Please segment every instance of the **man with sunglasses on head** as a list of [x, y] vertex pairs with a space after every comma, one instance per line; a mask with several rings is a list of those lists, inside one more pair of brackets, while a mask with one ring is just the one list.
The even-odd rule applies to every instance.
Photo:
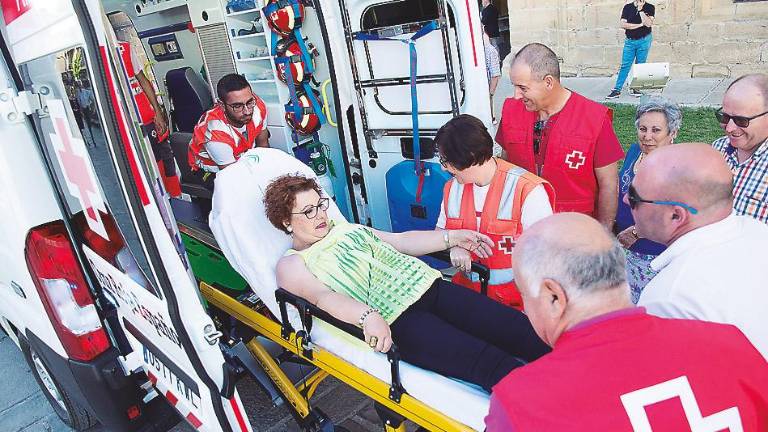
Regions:
[[716, 111], [717, 119], [727, 134], [712, 144], [723, 156], [734, 175], [734, 209], [737, 214], [750, 216], [768, 224], [768, 74], [749, 74], [739, 78], [730, 85], [724, 96], [722, 108]]
[[625, 156], [612, 126], [612, 114], [610, 109], [562, 86], [558, 58], [550, 48], [538, 43], [530, 43], [517, 52], [510, 68], [510, 78], [515, 88], [514, 96], [505, 101], [496, 140], [504, 150], [505, 159], [549, 181], [554, 188], [557, 199], [555, 212], [578, 212], [592, 216], [611, 230], [616, 214], [618, 197], [618, 177], [617, 162]]
[[719, 153], [706, 144], [678, 144], [659, 148], [645, 158], [624, 198], [631, 210], [638, 236], [667, 246], [666, 250], [651, 262], [651, 269], [659, 272], [644, 289], [637, 303], [652, 314], [665, 317], [702, 320], [736, 325], [764, 357], [768, 358], [768, 328], [765, 317], [768, 306], [768, 264], [768, 226], [750, 217], [736, 214], [732, 211], [732, 173]]
[[253, 93], [249, 83], [242, 75], [230, 74], [221, 78], [217, 84], [218, 103], [203, 115], [194, 130], [192, 140], [189, 147], [188, 160], [193, 171], [200, 170], [214, 173], [237, 161], [242, 154], [254, 147], [269, 147], [269, 133], [266, 127], [266, 107], [263, 101]]

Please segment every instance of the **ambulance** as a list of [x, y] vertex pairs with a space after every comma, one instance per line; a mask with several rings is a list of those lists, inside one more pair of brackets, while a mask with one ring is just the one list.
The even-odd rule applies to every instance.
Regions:
[[[260, 185], [226, 183], [230, 166], [218, 173], [213, 194], [200, 173], [190, 169], [187, 152], [192, 130], [202, 114], [216, 103], [215, 84], [224, 74], [241, 73], [266, 105], [271, 149], [255, 149], [236, 165], [249, 164], [261, 180], [278, 165], [319, 178], [341, 218], [390, 231], [435, 228], [444, 183], [449, 177], [437, 161], [432, 137], [443, 123], [462, 112], [474, 115], [490, 126], [489, 100], [477, 1], [462, 0], [1, 0], [0, 45], [0, 194], [3, 210], [0, 226], [0, 326], [19, 347], [55, 413], [74, 430], [86, 430], [98, 423], [108, 431], [165, 430], [181, 419], [200, 431], [253, 431], [238, 392], [238, 380], [249, 374], [274, 401], [286, 405], [301, 430], [342, 430], [309, 401], [321, 380], [332, 375], [374, 400], [385, 430], [404, 430], [406, 418], [426, 430], [481, 430], [489, 395], [475, 388], [398, 361], [397, 353], [348, 356], [331, 346], [355, 347], [359, 333], [277, 288], [267, 269], [256, 275], [232, 242], [260, 243], [256, 258], [283, 254], [267, 234], [249, 234], [254, 225], [242, 220], [241, 240], [227, 237], [216, 206], [254, 201]], [[165, 169], [153, 143], [155, 130], [146, 128], [132, 60], [152, 82], [168, 122], [176, 172]], [[322, 324], [337, 325], [349, 340], [322, 343]], [[181, 188], [174, 193], [167, 180], [175, 175]]]

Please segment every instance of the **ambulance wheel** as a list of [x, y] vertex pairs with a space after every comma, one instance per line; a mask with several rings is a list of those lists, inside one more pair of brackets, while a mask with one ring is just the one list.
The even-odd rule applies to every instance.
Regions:
[[54, 376], [49, 370], [44, 361], [33, 348], [26, 343], [21, 343], [25, 358], [38, 384], [54, 411], [65, 424], [76, 431], [85, 431], [91, 428], [96, 423], [96, 419], [92, 416], [88, 410], [83, 407], [69, 396], [68, 392], [58, 383]]

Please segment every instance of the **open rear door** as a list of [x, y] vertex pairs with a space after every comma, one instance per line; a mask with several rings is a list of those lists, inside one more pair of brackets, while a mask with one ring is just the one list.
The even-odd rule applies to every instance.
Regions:
[[150, 384], [144, 386], [150, 397], [156, 393], [166, 398], [192, 426], [205, 431], [251, 431], [235, 389], [225, 390], [225, 362], [218, 343], [219, 333], [204, 309], [175, 225], [168, 221], [167, 200], [155, 169], [144, 161], [154, 159], [149, 144], [136, 125], [127, 84], [122, 77], [113, 34], [97, 1], [50, 0], [44, 4], [32, 3], [20, 19], [19, 27], [8, 26], [8, 35], [31, 105], [38, 107], [33, 116], [45, 158], [67, 217], [66, 222], [96, 299], [99, 313], [108, 330], [111, 343], [120, 349], [126, 374], [145, 373]]
[[342, 27], [334, 32], [344, 38], [353, 86], [357, 104], [355, 114], [362, 174], [362, 189], [354, 192], [377, 199], [367, 201], [369, 220], [363, 221], [379, 229], [398, 232], [415, 229], [433, 229], [439, 215], [443, 186], [450, 176], [435, 159], [434, 137], [437, 130], [450, 119], [462, 113], [472, 114], [491, 126], [484, 62], [478, 62], [478, 56], [482, 57], [482, 40], [479, 36], [476, 2], [440, 0], [338, 0]]

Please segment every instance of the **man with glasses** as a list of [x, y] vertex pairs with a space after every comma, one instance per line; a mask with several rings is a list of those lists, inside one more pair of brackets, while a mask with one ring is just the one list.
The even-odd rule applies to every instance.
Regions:
[[505, 101], [496, 140], [503, 147], [506, 160], [548, 180], [554, 188], [557, 198], [555, 212], [578, 212], [593, 216], [610, 229], [614, 222], [618, 200], [618, 183], [617, 162], [623, 158], [624, 154], [612, 126], [612, 114], [608, 108], [562, 86], [557, 55], [543, 44], [533, 43], [527, 45], [517, 52], [510, 69], [510, 78], [515, 88], [514, 97]]
[[706, 144], [678, 144], [659, 148], [645, 158], [624, 198], [631, 210], [638, 236], [666, 245], [667, 249], [651, 262], [651, 269], [659, 272], [646, 286], [639, 299], [638, 305], [646, 307], [649, 313], [665, 317], [695, 319], [735, 325], [741, 330], [764, 357], [768, 358], [768, 328], [765, 317], [768, 306], [768, 264], [768, 226], [750, 217], [732, 213], [732, 174], [719, 153]]
[[244, 153], [254, 147], [268, 147], [269, 134], [266, 125], [266, 107], [263, 101], [253, 93], [248, 81], [242, 76], [237, 74], [230, 74], [221, 78], [217, 84], [217, 95], [219, 100], [215, 107], [205, 113], [195, 127], [189, 149], [188, 159], [193, 171], [200, 169], [206, 172], [216, 172], [235, 162]]
[[750, 216], [768, 224], [768, 74], [751, 74], [740, 77], [731, 84], [724, 95], [722, 108], [716, 111], [716, 118], [727, 134], [712, 144], [723, 156], [734, 175], [734, 198], [733, 207], [737, 214]]

